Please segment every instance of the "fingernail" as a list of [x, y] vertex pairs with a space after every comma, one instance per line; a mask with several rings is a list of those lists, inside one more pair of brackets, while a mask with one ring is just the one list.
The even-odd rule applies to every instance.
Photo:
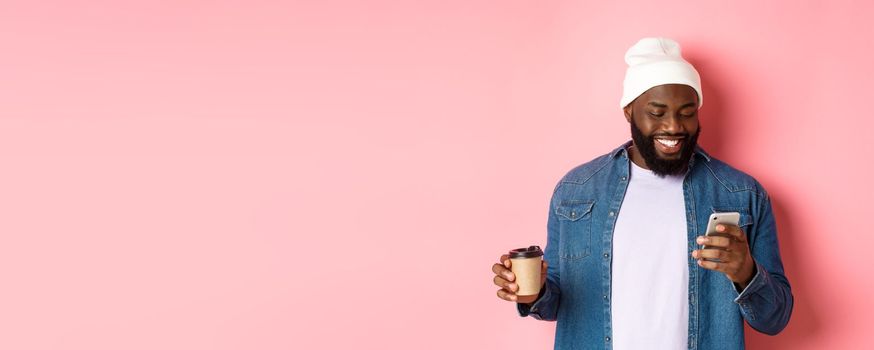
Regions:
[[720, 225], [722, 224], [718, 225], [717, 224], [716, 230], [717, 228], [717, 231], [721, 232], [725, 230], [725, 229], [724, 225]]
[[515, 291], [517, 287], [516, 286], [515, 284], [511, 283], [512, 284], [508, 284], [508, 289], [512, 290], [510, 291]]
[[704, 238], [699, 236], [696, 241], [697, 241], [697, 243], [701, 244], [705, 242], [707, 240]]
[[511, 300], [516, 301], [517, 299], [516, 295], [512, 295], [510, 296]]

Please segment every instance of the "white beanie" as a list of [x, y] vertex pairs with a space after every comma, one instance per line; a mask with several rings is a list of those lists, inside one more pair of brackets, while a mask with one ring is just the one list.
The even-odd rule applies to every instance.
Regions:
[[703, 97], [699, 75], [695, 68], [681, 56], [681, 48], [676, 41], [666, 38], [643, 38], [628, 50], [625, 55], [625, 60], [628, 65], [623, 85], [623, 94], [621, 100], [621, 107], [623, 108], [651, 88], [659, 85], [670, 84], [683, 84], [694, 88], [698, 95], [698, 107], [703, 106]]

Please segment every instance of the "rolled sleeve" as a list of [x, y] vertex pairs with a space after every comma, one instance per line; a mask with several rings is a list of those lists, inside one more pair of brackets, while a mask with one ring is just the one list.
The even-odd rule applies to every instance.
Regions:
[[751, 254], [754, 258], [756, 265], [756, 273], [749, 283], [734, 299], [747, 323], [755, 330], [768, 335], [775, 335], [785, 328], [791, 316], [794, 300], [789, 282], [785, 275], [780, 257], [775, 222], [768, 197], [765, 195], [759, 204], [759, 216], [752, 232], [749, 234]]
[[544, 287], [539, 294], [537, 299], [532, 304], [517, 303], [517, 309], [521, 317], [525, 317], [531, 315], [537, 319], [539, 315], [540, 306], [542, 305], [542, 301], [547, 297], [549, 293], [549, 288]]
[[750, 295], [754, 293], [765, 285], [765, 277], [762, 276], [767, 273], [759, 264], [755, 264], [755, 273], [753, 277], [747, 285], [743, 290], [739, 290], [738, 286], [739, 285], [735, 284], [735, 289], [738, 293], [738, 296], [734, 300], [734, 302], [739, 304], [744, 302], [745, 300], [749, 299]]
[[527, 304], [517, 303], [517, 309], [519, 316], [523, 317], [530, 316], [538, 320], [547, 321], [555, 321], [557, 314], [557, 306], [560, 293], [557, 284], [547, 279], [546, 283], [535, 302], [529, 305]]

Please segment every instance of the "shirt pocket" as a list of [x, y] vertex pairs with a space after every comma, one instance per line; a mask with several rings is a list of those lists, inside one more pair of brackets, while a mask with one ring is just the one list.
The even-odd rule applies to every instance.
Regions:
[[560, 234], [560, 245], [559, 254], [560, 258], [572, 260], [584, 258], [591, 254], [591, 238], [592, 210], [595, 201], [580, 200], [562, 200], [554, 210], [559, 220]]

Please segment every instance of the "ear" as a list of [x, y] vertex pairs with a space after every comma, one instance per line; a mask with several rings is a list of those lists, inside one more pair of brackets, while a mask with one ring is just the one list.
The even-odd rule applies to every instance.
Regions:
[[632, 104], [629, 104], [623, 108], [623, 111], [626, 119], [630, 124], [633, 116]]

